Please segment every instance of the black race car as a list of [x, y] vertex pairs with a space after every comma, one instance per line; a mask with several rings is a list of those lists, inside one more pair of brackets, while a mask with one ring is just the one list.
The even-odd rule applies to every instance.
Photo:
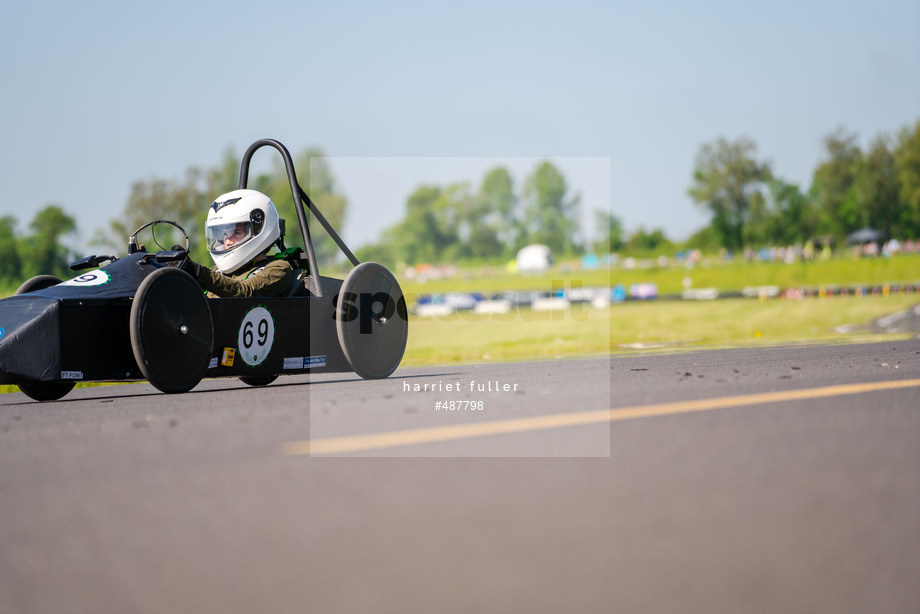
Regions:
[[[280, 142], [265, 138], [251, 145], [242, 158], [239, 188], [246, 188], [251, 157], [262, 146], [274, 147], [283, 156], [305, 247], [281, 251], [295, 271], [286, 297], [208, 299], [197, 281], [179, 267], [188, 256], [188, 234], [172, 221], [158, 220], [143, 226], [129, 238], [127, 256], [90, 256], [70, 265], [75, 271], [89, 271], [65, 282], [45, 274], [24, 282], [13, 297], [0, 300], [0, 384], [14, 384], [35, 400], [57, 400], [69, 392], [77, 382], [144, 380], [166, 393], [185, 392], [195, 387], [203, 377], [237, 377], [250, 386], [267, 385], [283, 374], [353, 371], [365, 379], [387, 378], [398, 366], [406, 348], [408, 327], [405, 298], [395, 277], [379, 263], [359, 263], [298, 183], [290, 153]], [[308, 209], [355, 267], [342, 280], [319, 275], [308, 223]], [[136, 242], [139, 231], [165, 226], [179, 228], [186, 245], [149, 252]]]

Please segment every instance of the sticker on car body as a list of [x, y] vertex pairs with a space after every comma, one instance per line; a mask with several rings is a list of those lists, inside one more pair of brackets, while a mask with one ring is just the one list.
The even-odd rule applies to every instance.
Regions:
[[264, 307], [258, 306], [253, 308], [246, 314], [241, 323], [238, 334], [238, 341], [239, 355], [248, 366], [256, 366], [262, 363], [270, 353], [274, 337], [274, 323], [271, 313]]
[[326, 355], [320, 355], [314, 356], [306, 357], [304, 361], [303, 367], [307, 369], [325, 367], [326, 363]]
[[304, 364], [304, 359], [301, 355], [301, 357], [285, 357], [283, 361], [283, 369], [287, 370], [290, 369], [302, 369]]
[[65, 286], [79, 286], [83, 287], [90, 286], [98, 286], [106, 284], [111, 280], [111, 276], [104, 270], [97, 270], [79, 276], [70, 280], [64, 282], [58, 285]]

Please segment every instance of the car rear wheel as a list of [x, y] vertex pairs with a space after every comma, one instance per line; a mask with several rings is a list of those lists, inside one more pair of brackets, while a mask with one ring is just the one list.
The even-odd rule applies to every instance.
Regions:
[[22, 283], [16, 291], [14, 295], [18, 295], [47, 288], [58, 284], [62, 282], [62, 280], [52, 275], [40, 275], [31, 278]]
[[213, 324], [208, 304], [201, 287], [190, 275], [176, 268], [164, 267], [151, 274], [141, 283], [133, 300], [130, 316], [130, 336], [133, 353], [139, 368], [146, 379], [159, 390], [166, 393], [181, 393], [192, 389], [199, 383], [207, 370], [213, 341]]

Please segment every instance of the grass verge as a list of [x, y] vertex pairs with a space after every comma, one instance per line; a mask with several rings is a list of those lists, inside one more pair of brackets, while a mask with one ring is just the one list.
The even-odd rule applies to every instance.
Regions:
[[510, 290], [549, 290], [562, 287], [592, 287], [622, 284], [627, 287], [634, 283], [656, 283], [660, 294], [680, 294], [687, 281], [695, 288], [716, 288], [722, 292], [739, 291], [748, 286], [776, 285], [782, 288], [797, 287], [876, 285], [894, 282], [920, 283], [920, 254], [905, 254], [887, 258], [854, 259], [841, 256], [833, 259], [787, 264], [780, 262], [723, 262], [707, 260], [691, 269], [676, 265], [630, 269], [619, 267], [613, 269], [581, 270], [560, 265], [540, 275], [526, 275], [510, 273], [499, 267], [462, 268], [454, 277], [420, 282], [400, 279], [400, 283], [407, 297], [444, 292], [476, 292], [493, 293]]
[[904, 310], [919, 302], [916, 295], [841, 297], [797, 301], [740, 299], [697, 302], [659, 302], [614, 304], [605, 309], [575, 309], [555, 313], [524, 310], [500, 316], [465, 313], [431, 319], [413, 318], [410, 322], [409, 342], [402, 365], [409, 366], [466, 362], [510, 361], [598, 354], [635, 352], [644, 349], [699, 349], [709, 347], [762, 347], [786, 344], [861, 342], [893, 338], [890, 334], [873, 334], [869, 330], [855, 334], [844, 334], [833, 330], [842, 325], [865, 323], [882, 316]]

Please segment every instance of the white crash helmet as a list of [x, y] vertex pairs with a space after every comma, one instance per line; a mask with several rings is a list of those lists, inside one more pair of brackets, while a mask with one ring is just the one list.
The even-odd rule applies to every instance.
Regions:
[[208, 249], [217, 268], [224, 273], [231, 274], [250, 262], [277, 242], [281, 235], [279, 216], [275, 207], [268, 196], [254, 190], [240, 189], [219, 196], [211, 205], [207, 219], [205, 231]]

